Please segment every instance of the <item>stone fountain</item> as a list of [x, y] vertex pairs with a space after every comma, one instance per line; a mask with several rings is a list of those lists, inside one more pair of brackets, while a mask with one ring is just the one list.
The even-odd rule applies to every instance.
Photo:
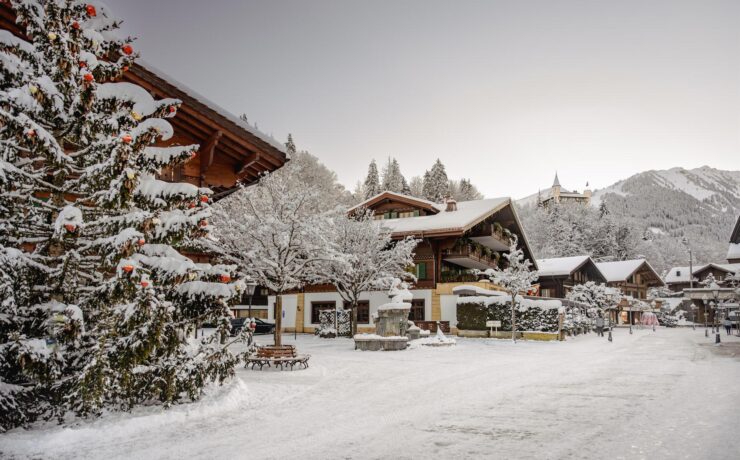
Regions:
[[397, 350], [402, 350], [406, 348], [408, 343], [407, 330], [409, 326], [408, 318], [411, 307], [412, 294], [408, 289], [408, 284], [395, 278], [389, 291], [391, 301], [379, 307], [377, 315], [373, 317], [376, 330], [376, 334], [358, 334], [354, 336], [356, 348], [364, 351]]

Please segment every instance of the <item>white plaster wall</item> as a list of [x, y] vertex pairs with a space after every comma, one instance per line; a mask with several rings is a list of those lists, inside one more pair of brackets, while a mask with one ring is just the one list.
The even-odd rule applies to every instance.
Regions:
[[440, 295], [441, 317], [442, 321], [450, 321], [450, 327], [457, 327], [457, 318], [456, 314], [457, 308], [456, 308], [458, 296], [456, 295]]
[[[295, 323], [297, 304], [297, 295], [291, 293], [291, 295], [282, 295], [282, 308], [285, 314], [282, 320], [282, 324], [283, 328], [289, 327], [291, 328], [295, 327]], [[276, 300], [276, 296], [268, 296], [268, 319], [274, 321], [274, 310], [273, 306]]]
[[[343, 302], [339, 294], [335, 292], [325, 292], [321, 293], [305, 293], [305, 300], [304, 323], [306, 327], [315, 327], [319, 325], [311, 323], [311, 302], [328, 301], [335, 301], [338, 309], [343, 308]], [[370, 315], [377, 313], [378, 307], [390, 301], [390, 297], [387, 295], [387, 291], [366, 291], [361, 294], [360, 300], [369, 300]], [[425, 319], [431, 320], [431, 304], [432, 290], [411, 290], [414, 299], [424, 299], [425, 303]], [[372, 318], [369, 323], [360, 323], [359, 326], [373, 326]], [[292, 308], [295, 310], [295, 301]]]

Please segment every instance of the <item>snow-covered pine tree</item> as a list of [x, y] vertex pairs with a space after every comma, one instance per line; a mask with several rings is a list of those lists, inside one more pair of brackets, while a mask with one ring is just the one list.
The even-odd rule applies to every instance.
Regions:
[[426, 170], [422, 178], [422, 198], [429, 200], [432, 195], [433, 195], [432, 190], [431, 175], [430, 171]]
[[398, 193], [402, 193], [405, 180], [400, 170], [400, 166], [397, 160], [389, 157], [387, 165], [383, 168], [382, 177], [382, 183], [381, 187], [383, 191], [389, 191]]
[[368, 173], [364, 183], [364, 187], [365, 199], [370, 198], [380, 193], [381, 193], [382, 189], [380, 184], [380, 180], [376, 162], [372, 160], [368, 168]]
[[432, 167], [429, 174], [427, 191], [428, 195], [426, 197], [428, 200], [440, 203], [449, 195], [449, 180], [444, 166], [438, 158]]
[[[224, 379], [233, 373], [234, 358], [220, 342], [229, 328], [227, 301], [242, 284], [230, 281], [230, 267], [198, 266], [174, 249], [209, 233], [209, 190], [186, 184], [170, 184], [155, 179], [161, 168], [183, 162], [194, 156], [198, 146], [152, 147], [152, 142], [172, 136], [172, 127], [164, 118], [175, 116], [180, 100], [155, 100], [142, 87], [116, 81], [133, 63], [135, 54], [129, 40], [113, 35], [119, 24], [104, 6], [77, 1], [11, 0], [28, 39], [18, 38], [0, 29], [0, 191], [2, 215], [0, 222], [0, 290], [14, 292], [0, 303], [0, 422], [2, 429], [29, 423], [39, 417], [62, 417], [70, 410], [82, 415], [99, 413], [103, 407], [127, 408], [143, 402], [170, 404], [186, 397], [197, 398], [206, 382]], [[190, 337], [194, 326], [205, 320], [219, 325], [218, 334], [197, 340]]]
[[508, 252], [503, 255], [508, 261], [507, 267], [502, 269], [498, 267], [494, 269], [489, 269], [484, 272], [491, 282], [505, 289], [511, 298], [511, 310], [512, 340], [516, 343], [516, 311], [518, 303], [518, 298], [521, 292], [526, 292], [530, 290], [533, 282], [538, 279], [538, 275], [536, 271], [531, 270], [532, 263], [526, 259], [522, 249], [518, 247], [518, 239], [516, 235], [512, 235]]
[[373, 290], [384, 290], [390, 288], [393, 280], [407, 275], [406, 268], [413, 264], [413, 252], [419, 240], [408, 238], [394, 242], [391, 237], [391, 232], [374, 221], [372, 211], [362, 210], [350, 216], [343, 213], [335, 217], [332, 223], [326, 229], [330, 239], [330, 256], [318, 272], [315, 281], [334, 285], [341, 298], [352, 310], [352, 334], [357, 334], [357, 306], [362, 292]]
[[408, 182], [406, 181], [405, 177], [402, 176], [402, 184], [401, 193], [408, 196], [411, 196], [411, 189]]
[[293, 154], [294, 156], [296, 152], [296, 146], [293, 140], [292, 135], [293, 134], [289, 133], [285, 144], [286, 150], [286, 152], [289, 158], [292, 158]]

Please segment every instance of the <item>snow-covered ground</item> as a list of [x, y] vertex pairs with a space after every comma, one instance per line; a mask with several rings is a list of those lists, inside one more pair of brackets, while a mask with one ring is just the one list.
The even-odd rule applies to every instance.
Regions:
[[489, 457], [502, 458], [739, 458], [740, 442], [740, 339], [721, 336], [726, 343], [718, 349], [704, 335], [703, 329], [658, 329], [657, 333], [645, 328], [629, 336], [628, 329], [616, 329], [613, 344], [591, 333], [562, 343], [459, 339], [455, 348], [419, 348], [398, 352], [358, 352], [347, 339], [323, 340], [310, 336], [298, 336], [299, 351], [312, 354], [310, 369], [290, 372], [241, 370], [230, 385], [211, 391], [201, 402], [168, 409], [140, 409], [131, 414], [115, 414], [67, 428], [47, 424], [28, 431], [18, 430], [0, 436], [0, 458], [247, 458], [454, 458]]

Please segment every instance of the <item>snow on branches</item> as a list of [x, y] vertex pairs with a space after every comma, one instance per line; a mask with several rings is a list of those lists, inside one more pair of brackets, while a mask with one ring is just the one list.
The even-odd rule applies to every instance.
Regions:
[[517, 296], [522, 292], [526, 293], [538, 278], [537, 272], [532, 270], [531, 271], [532, 263], [526, 259], [522, 249], [518, 247], [518, 239], [516, 235], [512, 235], [510, 243], [509, 252], [504, 255], [508, 262], [507, 267], [503, 269], [499, 268], [489, 269], [484, 272], [493, 283], [504, 288], [511, 297], [512, 301], [511, 313], [512, 319], [512, 340], [516, 342], [516, 314]]
[[352, 215], [340, 214], [334, 218], [326, 229], [329, 241], [327, 252], [332, 255], [323, 265], [315, 281], [333, 285], [341, 297], [352, 310], [352, 335], [356, 334], [357, 320], [356, 315], [359, 298], [363, 291], [388, 289], [394, 280], [408, 274], [405, 269], [413, 263], [413, 251], [418, 243], [417, 239], [409, 238], [398, 241], [392, 240], [390, 231], [373, 220], [373, 213], [368, 210], [360, 210]]

